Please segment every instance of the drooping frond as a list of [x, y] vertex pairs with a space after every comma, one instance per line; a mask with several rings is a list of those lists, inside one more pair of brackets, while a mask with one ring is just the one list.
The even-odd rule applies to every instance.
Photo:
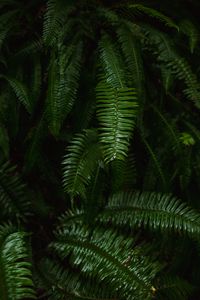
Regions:
[[24, 299], [36, 299], [35, 293], [33, 287], [30, 256], [26, 239], [27, 234], [22, 231], [18, 231], [10, 225], [0, 226], [0, 272], [1, 276], [0, 285], [0, 298], [4, 300], [9, 299], [23, 300]]
[[149, 228], [162, 230], [166, 233], [166, 230], [174, 230], [178, 232], [183, 232], [195, 236], [199, 235], [200, 229], [200, 214], [196, 211], [170, 195], [151, 192], [121, 192], [110, 197], [109, 202], [105, 210], [99, 218], [101, 222], [105, 223], [110, 222], [117, 225], [123, 226], [127, 225], [131, 227], [140, 226], [150, 227]]
[[137, 106], [138, 108], [136, 92], [134, 88], [127, 88], [127, 87], [115, 89], [109, 84], [101, 80], [97, 86], [96, 90], [97, 104], [97, 115], [100, 125], [99, 132], [100, 130], [100, 139], [106, 163], [116, 159], [123, 160], [127, 155], [130, 139], [132, 135], [137, 113]]
[[189, 41], [189, 45], [191, 53], [193, 53], [199, 41], [199, 33], [195, 25], [189, 20], [185, 20], [181, 22], [180, 27], [181, 32], [187, 36]]
[[31, 98], [30, 98], [28, 90], [26, 86], [23, 82], [21, 82], [14, 78], [6, 77], [4, 75], [4, 77], [10, 85], [16, 95], [16, 96], [27, 111], [27, 112], [31, 114], [32, 113], [33, 103], [31, 102]]
[[47, 9], [46, 13], [44, 17], [43, 33], [43, 37], [44, 43], [48, 46], [53, 46], [56, 42], [59, 35], [63, 28], [66, 19], [70, 9], [70, 6], [66, 5], [66, 2], [62, 0], [49, 0], [47, 3]]
[[23, 218], [30, 214], [30, 202], [28, 198], [27, 190], [21, 179], [17, 173], [16, 171], [16, 167], [10, 165], [10, 163], [6, 163], [0, 167], [0, 212], [1, 210], [0, 215], [3, 217], [7, 217], [8, 215], [10, 219], [25, 219]]
[[147, 36], [146, 43], [154, 46], [153, 51], [157, 58], [159, 62], [164, 63], [166, 67], [171, 71], [175, 78], [184, 82], [186, 87], [182, 92], [192, 101], [193, 101], [196, 107], [200, 109], [200, 86], [195, 75], [192, 71], [190, 66], [186, 60], [178, 55], [175, 51], [173, 45], [172, 41], [164, 34], [149, 27], [147, 29]]
[[114, 88], [123, 88], [127, 86], [126, 83], [126, 79], [124, 69], [122, 62], [121, 57], [117, 48], [116, 44], [113, 43], [111, 37], [110, 37], [106, 34], [104, 34], [99, 43], [100, 61], [102, 65], [107, 83], [111, 85]]
[[81, 63], [83, 50], [83, 45], [81, 41], [79, 43], [73, 44], [68, 47], [62, 46], [58, 51], [58, 57], [53, 56], [51, 63], [49, 76], [49, 80], [47, 102], [47, 112], [51, 130], [54, 135], [58, 135], [61, 127], [67, 115], [72, 108], [76, 97], [81, 67]]
[[117, 31], [118, 37], [125, 59], [126, 64], [128, 69], [130, 73], [130, 80], [132, 84], [136, 89], [139, 96], [142, 94], [143, 85], [144, 81], [144, 73], [142, 61], [141, 56], [141, 54], [139, 50], [139, 42], [133, 34], [126, 25], [122, 25], [118, 27]]
[[96, 130], [85, 130], [83, 133], [79, 134], [72, 140], [71, 145], [67, 149], [67, 155], [65, 156], [63, 161], [64, 169], [63, 183], [65, 192], [69, 193], [72, 198], [77, 195], [82, 195], [80, 196], [85, 197], [86, 189], [87, 186], [91, 180], [92, 175], [99, 162], [98, 161], [101, 157], [101, 153], [97, 143], [98, 140]]
[[130, 4], [129, 6], [128, 4], [128, 9], [134, 13], [142, 13], [148, 15], [148, 16], [158, 20], [163, 23], [167, 26], [173, 28], [174, 28], [179, 31], [179, 28], [172, 19], [165, 15], [159, 11], [155, 9], [145, 6], [141, 4]]
[[133, 248], [133, 239], [117, 234], [110, 230], [101, 230], [98, 228], [94, 229], [92, 232], [84, 228], [83, 224], [80, 226], [73, 226], [70, 228], [64, 230], [60, 230], [57, 235], [57, 240], [51, 244], [50, 248], [52, 249], [64, 260], [69, 257], [71, 266], [79, 268], [81, 272], [90, 278], [94, 278], [98, 282], [103, 283], [109, 283], [110, 288], [121, 297], [125, 297], [127, 299], [132, 299], [134, 298], [139, 300], [152, 298], [152, 291], [154, 288], [152, 285], [152, 280], [157, 272], [158, 270], [158, 266], [150, 261], [146, 256], [144, 256], [140, 248], [138, 247]]

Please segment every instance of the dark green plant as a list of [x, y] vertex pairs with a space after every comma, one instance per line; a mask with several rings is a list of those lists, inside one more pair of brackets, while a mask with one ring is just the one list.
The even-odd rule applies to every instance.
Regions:
[[199, 295], [199, 249], [200, 217], [198, 196], [199, 192], [200, 164], [199, 148], [200, 144], [199, 114], [200, 100], [199, 69], [198, 65], [199, 49], [198, 2], [190, 3], [191, 14], [186, 3], [164, 1], [156, 5], [148, 1], [123, 1], [83, 0], [71, 1], [55, 0], [45, 1], [41, 0], [31, 1], [5, 0], [0, 3], [0, 213], [2, 224], [0, 230], [0, 300], [47, 299], [57, 300], [72, 299], [178, 299], [182, 300], [193, 299]]

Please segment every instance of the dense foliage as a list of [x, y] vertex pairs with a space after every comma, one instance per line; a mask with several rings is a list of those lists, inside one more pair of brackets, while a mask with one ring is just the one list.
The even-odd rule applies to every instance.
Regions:
[[200, 101], [199, 46], [198, 1], [165, 1], [157, 3], [153, 1], [54, 0], [42, 1], [0, 0], [0, 224], [0, 300], [45, 299], [59, 300], [70, 299], [161, 299], [178, 300], [197, 299], [200, 291], [200, 261], [199, 252], [200, 230], [200, 205], [198, 197], [200, 190], [200, 128], [199, 117]]

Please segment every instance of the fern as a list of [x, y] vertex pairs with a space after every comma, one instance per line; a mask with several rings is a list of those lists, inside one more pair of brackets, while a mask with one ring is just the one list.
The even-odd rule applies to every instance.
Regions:
[[124, 236], [116, 235], [116, 233], [109, 230], [103, 231], [97, 228], [91, 234], [83, 226], [79, 226], [70, 228], [63, 231], [59, 231], [57, 237], [57, 241], [52, 243], [51, 248], [55, 250], [62, 259], [65, 259], [69, 254], [71, 264], [76, 267], [79, 267], [82, 272], [90, 278], [94, 278], [103, 283], [109, 281], [114, 293], [117, 292], [119, 296], [127, 297], [125, 299], [132, 299], [133, 297], [139, 299], [151, 299], [152, 293], [152, 286], [151, 282], [155, 275], [158, 269], [157, 265], [150, 262], [148, 258], [142, 255], [139, 248], [132, 249], [133, 245], [133, 240], [130, 238], [124, 238]]
[[200, 230], [200, 217], [199, 213], [189, 207], [185, 204], [170, 195], [155, 193], [141, 192], [143, 193], [135, 192], [125, 192], [116, 194], [110, 197], [107, 207], [99, 218], [101, 222], [105, 223], [110, 222], [117, 225], [123, 226], [127, 225], [131, 227], [139, 226], [144, 226], [166, 232], [166, 230], [174, 230], [178, 232], [185, 232], [193, 236], [198, 237]]
[[140, 52], [139, 51], [139, 44], [135, 37], [133, 35], [131, 31], [125, 26], [121, 25], [118, 29], [117, 32], [119, 41], [121, 44], [122, 50], [126, 60], [126, 63], [130, 72], [130, 79], [132, 83], [132, 84], [136, 89], [138, 94], [140, 95], [143, 93], [144, 73], [142, 61]]
[[56, 43], [57, 39], [57, 37], [62, 29], [62, 28], [67, 17], [68, 11], [69, 8], [66, 5], [63, 0], [54, 1], [56, 0], [49, 0], [47, 3], [47, 10], [44, 18], [43, 37], [44, 43], [48, 46], [52, 46]]
[[101, 156], [100, 149], [98, 148], [96, 131], [92, 130], [85, 130], [83, 134], [78, 134], [72, 141], [70, 146], [68, 148], [68, 153], [65, 157], [63, 161], [64, 169], [64, 173], [63, 180], [64, 190], [70, 194], [72, 198], [77, 195], [81, 195], [84, 199], [86, 195], [86, 188], [90, 181], [94, 171], [98, 164], [98, 160], [99, 160]]
[[137, 109], [138, 105], [136, 101], [136, 96], [135, 89], [131, 88], [121, 88], [115, 89], [107, 83], [101, 81], [98, 85], [96, 89], [97, 99], [97, 115], [100, 125], [100, 139], [106, 163], [116, 159], [123, 160], [127, 155], [130, 140], [133, 130], [136, 117]]
[[80, 74], [82, 54], [83, 45], [81, 41], [77, 44], [73, 44], [67, 49], [63, 46], [59, 51], [59, 57], [57, 58], [53, 57], [50, 68], [49, 84], [48, 88], [47, 105], [47, 112], [49, 120], [51, 130], [54, 135], [58, 135], [61, 127], [67, 115], [72, 108], [75, 100], [78, 87], [78, 82]]
[[196, 107], [199, 108], [200, 106], [200, 88], [199, 84], [195, 75], [192, 71], [190, 66], [186, 60], [178, 55], [174, 50], [172, 41], [164, 34], [148, 27], [147, 32], [148, 32], [147, 37], [148, 35], [146, 42], [151, 44], [155, 46], [154, 54], [156, 54], [159, 62], [164, 63], [166, 67], [170, 70], [175, 77], [185, 83], [186, 87], [183, 91], [188, 98], [193, 101]]
[[163, 14], [159, 11], [155, 9], [145, 6], [141, 4], [131, 4], [127, 6], [129, 7], [127, 8], [132, 9], [130, 10], [137, 13], [143, 13], [153, 18], [158, 20], [163, 23], [167, 26], [173, 28], [174, 28], [179, 31], [179, 27], [176, 25], [174, 21], [165, 15]]
[[99, 43], [99, 45], [100, 59], [103, 67], [107, 83], [111, 85], [114, 88], [122, 88], [126, 87], [126, 79], [124, 70], [120, 56], [120, 55], [115, 44], [112, 43], [111, 38], [107, 35], [105, 33]]
[[192, 22], [188, 20], [185, 20], [181, 22], [180, 26], [180, 30], [187, 36], [189, 41], [189, 46], [192, 54], [197, 46], [199, 39], [199, 33], [196, 27]]
[[16, 96], [27, 111], [30, 115], [32, 113], [33, 105], [32, 101], [31, 100], [29, 95], [28, 90], [25, 84], [21, 82], [16, 79], [7, 77], [4, 77], [8, 82], [16, 95]]
[[5, 225], [0, 227], [0, 291], [1, 300], [12, 299], [22, 300], [26, 298], [31, 299], [36, 299], [35, 293], [33, 287], [32, 275], [31, 270], [31, 265], [28, 248], [27, 244], [26, 239], [27, 234], [22, 231], [17, 231], [10, 225]]

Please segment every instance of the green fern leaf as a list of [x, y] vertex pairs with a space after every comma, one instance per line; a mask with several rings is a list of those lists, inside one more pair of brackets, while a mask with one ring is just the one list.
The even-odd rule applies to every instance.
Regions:
[[28, 246], [25, 239], [27, 234], [21, 231], [17, 231], [10, 225], [0, 226], [0, 297], [2, 300], [11, 299], [21, 300], [26, 299], [37, 299], [33, 288], [33, 284], [31, 270], [31, 262], [30, 262]]
[[102, 146], [106, 163], [116, 159], [123, 160], [127, 155], [129, 145], [131, 136], [132, 135], [136, 117], [138, 105], [136, 101], [137, 99], [135, 89], [131, 88], [121, 88], [115, 89], [107, 83], [101, 81], [98, 85], [96, 89], [97, 105], [97, 115], [100, 125], [100, 139]]
[[193, 236], [198, 236], [200, 231], [200, 214], [183, 203], [170, 195], [158, 193], [140, 192], [121, 192], [110, 197], [108, 205], [104, 212], [99, 216], [100, 221], [104, 223], [111, 222], [116, 225], [133, 227], [138, 226], [145, 226], [154, 229], [158, 229], [165, 232], [168, 230], [173, 230], [179, 232], [187, 233]]
[[98, 161], [101, 156], [100, 150], [97, 143], [97, 136], [96, 131], [92, 130], [85, 130], [83, 134], [78, 134], [72, 141], [70, 146], [68, 148], [68, 153], [65, 157], [63, 162], [64, 168], [64, 173], [63, 180], [64, 190], [71, 195], [72, 198], [77, 195], [81, 195], [84, 199], [86, 195], [86, 188], [90, 181], [93, 173], [96, 167], [97, 167]]
[[141, 4], [130, 4], [132, 5], [128, 5], [128, 8], [132, 9], [134, 13], [135, 12], [143, 13], [147, 15], [149, 15], [148, 16], [158, 20], [163, 23], [167, 26], [173, 28], [174, 28], [179, 31], [179, 28], [172, 19], [163, 14], [159, 11], [155, 9], [145, 6]]
[[124, 297], [127, 299], [152, 299], [152, 280], [158, 270], [158, 266], [150, 261], [149, 259], [142, 254], [140, 248], [133, 248], [133, 239], [118, 235], [114, 232], [110, 230], [101, 230], [97, 227], [92, 233], [84, 228], [82, 223], [81, 225], [67, 229], [63, 231], [58, 231], [57, 240], [51, 244], [50, 248], [57, 252], [59, 256], [63, 259], [70, 255], [70, 263], [75, 267], [80, 268], [81, 272], [90, 278], [94, 278], [99, 282], [106, 283], [107, 281], [115, 293], [117, 292], [119, 297]]
[[114, 87], [115, 88], [124, 88], [126, 85], [126, 80], [125, 76], [124, 69], [119, 52], [116, 45], [112, 42], [111, 38], [107, 35], [105, 33], [99, 43], [100, 60], [104, 70], [105, 76], [107, 83]]
[[58, 58], [54, 57], [52, 59], [50, 70], [48, 90], [47, 101], [47, 115], [49, 120], [51, 132], [56, 136], [58, 135], [62, 125], [67, 115], [71, 110], [73, 106], [76, 96], [78, 88], [79, 77], [80, 75], [83, 46], [81, 41], [77, 44], [73, 44], [67, 48], [63, 46], [59, 51]]
[[199, 33], [196, 27], [190, 20], [185, 20], [181, 22], [180, 26], [180, 30], [187, 36], [189, 40], [189, 44], [191, 53], [193, 53], [198, 43], [199, 39]]
[[32, 103], [30, 98], [29, 95], [27, 88], [24, 84], [16, 79], [7, 77], [4, 76], [4, 77], [8, 82], [16, 95], [16, 96], [25, 108], [30, 115], [32, 113], [33, 103]]

